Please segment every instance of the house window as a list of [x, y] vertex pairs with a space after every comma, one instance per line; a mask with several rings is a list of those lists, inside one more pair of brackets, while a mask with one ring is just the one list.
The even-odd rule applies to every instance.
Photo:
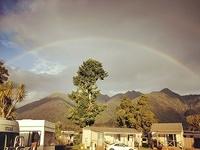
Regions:
[[133, 135], [128, 135], [128, 141], [133, 141]]
[[165, 137], [165, 134], [158, 134], [158, 137]]
[[167, 136], [167, 140], [168, 146], [177, 146], [176, 134], [168, 134]]
[[120, 141], [120, 134], [117, 134], [116, 137], [117, 140]]

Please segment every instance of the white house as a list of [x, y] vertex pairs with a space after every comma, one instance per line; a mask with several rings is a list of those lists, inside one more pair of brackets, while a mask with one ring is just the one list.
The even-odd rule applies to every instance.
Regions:
[[86, 147], [90, 149], [90, 150], [103, 149], [109, 144], [118, 143], [123, 143], [129, 146], [134, 147], [134, 143], [136, 142], [139, 144], [141, 144], [141, 140], [142, 132], [134, 129], [126, 128], [116, 128], [98, 127], [86, 127], [84, 128], [83, 129], [82, 142], [85, 146]]
[[157, 143], [159, 142], [165, 146], [168, 147], [184, 147], [183, 130], [183, 128], [182, 123], [153, 123], [151, 127], [152, 138], [154, 141], [155, 139]]
[[20, 135], [24, 137], [25, 141], [25, 145], [26, 147], [30, 147], [31, 143], [32, 143], [34, 134], [39, 134], [40, 138], [40, 140], [38, 150], [54, 150], [55, 148], [55, 124], [51, 122], [44, 120], [37, 120], [25, 119], [23, 120], [17, 120], [19, 124], [20, 134]]

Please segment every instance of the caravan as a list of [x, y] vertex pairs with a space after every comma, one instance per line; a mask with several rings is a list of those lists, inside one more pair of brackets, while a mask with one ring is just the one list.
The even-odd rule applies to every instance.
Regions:
[[23, 137], [19, 136], [19, 126], [17, 122], [15, 121], [7, 120], [3, 118], [0, 118], [0, 150], [10, 150], [8, 149], [16, 150], [20, 150], [24, 149], [23, 144], [23, 139], [24, 141]]
[[[34, 143], [38, 146], [37, 150], [55, 150], [55, 124], [44, 120], [30, 120], [30, 119], [14, 121], [15, 120], [7, 120], [3, 118], [0, 118], [0, 150], [23, 150], [28, 149], [32, 147]], [[35, 140], [36, 136], [38, 141], [35, 143]]]
[[24, 143], [26, 147], [30, 147], [35, 141], [34, 141], [37, 137], [37, 142], [38, 148], [36, 149], [41, 150], [55, 150], [55, 124], [45, 120], [38, 120], [24, 119], [22, 120], [17, 120], [19, 124], [20, 132], [20, 136], [23, 136], [25, 141]]

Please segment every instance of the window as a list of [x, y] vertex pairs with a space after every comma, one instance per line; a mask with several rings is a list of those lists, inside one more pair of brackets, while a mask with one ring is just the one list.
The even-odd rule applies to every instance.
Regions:
[[165, 137], [165, 134], [158, 134], [158, 137]]
[[55, 134], [52, 132], [47, 132], [46, 130], [45, 135], [44, 144], [45, 146], [49, 146], [55, 144]]
[[5, 139], [5, 133], [0, 133], [0, 150], [3, 150], [4, 149]]
[[134, 137], [133, 135], [128, 135], [128, 141], [133, 141]]
[[40, 133], [39, 135], [38, 131], [33, 131], [32, 134], [31, 138], [31, 142], [38, 142], [39, 145], [40, 139]]
[[177, 146], [176, 135], [177, 134], [168, 134], [167, 137], [168, 146]]
[[15, 137], [19, 135], [17, 133], [7, 132], [0, 132], [0, 150], [2, 150], [6, 147], [13, 147], [14, 145]]
[[24, 137], [25, 145], [26, 146], [28, 147], [32, 145], [30, 144], [35, 141], [37, 141], [40, 146], [40, 143], [41, 131], [22, 131], [21, 130], [20, 135]]
[[121, 141], [120, 140], [120, 134], [115, 135], [117, 136], [117, 140]]

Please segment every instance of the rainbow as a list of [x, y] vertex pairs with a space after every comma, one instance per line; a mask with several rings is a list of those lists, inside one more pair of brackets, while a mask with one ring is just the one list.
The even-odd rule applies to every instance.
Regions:
[[[172, 63], [178, 67], [182, 69], [191, 75], [195, 77], [196, 77], [200, 78], [200, 76], [191, 70], [179, 61], [168, 55], [167, 54], [160, 51], [146, 46], [141, 44], [130, 41], [126, 41], [117, 39], [101, 38], [91, 38], [91, 39], [104, 41], [111, 42], [115, 42], [128, 45], [129, 46], [135, 48], [133, 47], [138, 47], [143, 49], [156, 55], [159, 57], [165, 58], [168, 61]], [[78, 38], [74, 39], [62, 40], [56, 41], [42, 46], [36, 47], [38, 48], [31, 49], [24, 53], [16, 57], [11, 60], [6, 62], [6, 64], [9, 64], [21, 59], [22, 58], [29, 54], [36, 54], [36, 53], [47, 49], [54, 46], [59, 46], [61, 44], [66, 44], [68, 42], [74, 42], [82, 40], [86, 40], [89, 38]]]

